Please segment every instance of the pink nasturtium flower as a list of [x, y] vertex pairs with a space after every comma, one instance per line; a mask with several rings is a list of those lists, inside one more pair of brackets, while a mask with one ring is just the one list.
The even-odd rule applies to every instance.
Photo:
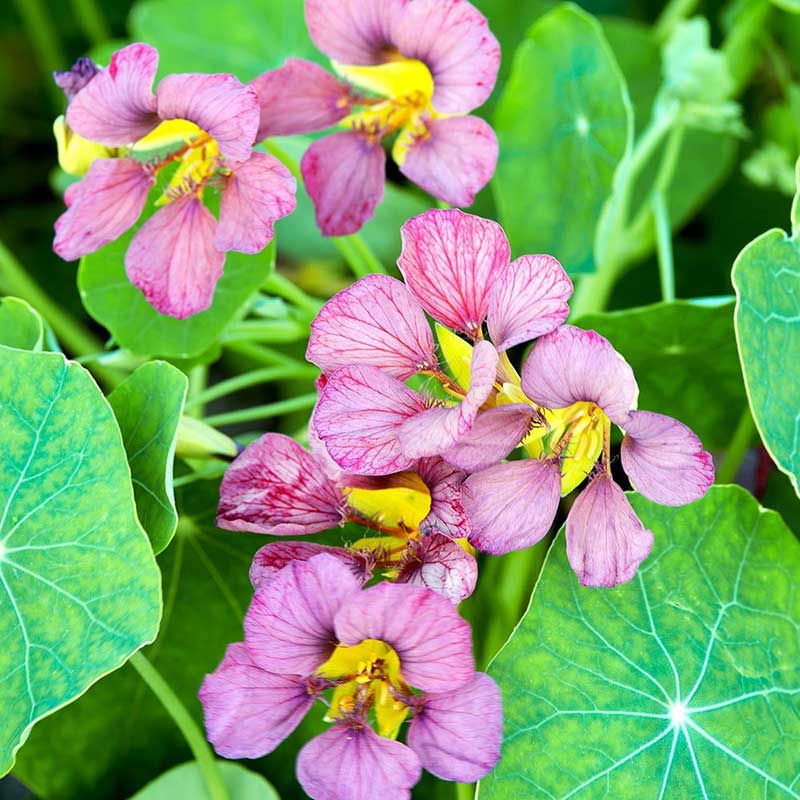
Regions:
[[[424, 768], [442, 779], [471, 783], [489, 772], [499, 758], [502, 729], [502, 707], [499, 689], [489, 676], [475, 671], [469, 626], [446, 599], [426, 588], [384, 582], [365, 590], [347, 566], [324, 552], [305, 561], [293, 561], [275, 573], [257, 590], [244, 620], [245, 642], [231, 645], [217, 671], [207, 676], [200, 691], [208, 736], [218, 753], [228, 758], [257, 758], [275, 749], [296, 727], [318, 698], [326, 701], [329, 729], [303, 746], [297, 760], [298, 780], [313, 800], [406, 800]], [[405, 745], [397, 740], [404, 723], [410, 718]]]
[[[123, 234], [137, 222], [155, 186], [157, 211], [135, 234], [124, 259], [127, 275], [156, 310], [181, 319], [209, 308], [229, 250], [257, 254], [274, 238], [273, 222], [294, 210], [296, 181], [276, 158], [253, 150], [261, 112], [255, 91], [230, 74], [174, 74], [161, 79], [154, 94], [152, 88], [158, 65], [158, 51], [145, 44], [132, 44], [114, 53], [107, 68], [91, 70], [82, 60], [71, 73], [60, 73], [55, 77], [68, 96], [65, 133], [108, 151], [91, 162], [83, 179], [69, 187], [65, 196], [68, 209], [55, 223], [54, 251], [68, 261], [96, 251]], [[205, 204], [211, 194], [219, 193], [218, 220]]]
[[325, 130], [338, 124], [346, 130], [317, 139], [303, 156], [301, 167], [306, 187], [316, 207], [317, 223], [325, 235], [354, 234], [371, 217], [384, 192], [386, 156], [381, 142], [395, 135], [391, 155], [404, 175], [432, 195], [454, 206], [469, 206], [494, 173], [499, 150], [493, 129], [482, 119], [467, 114], [487, 101], [495, 83], [500, 61], [500, 48], [483, 15], [465, 0], [306, 0], [304, 13], [312, 40], [331, 60], [342, 82], [312, 62], [290, 58], [282, 68], [268, 72], [252, 81], [262, 106], [258, 139], [278, 135], [299, 134]]

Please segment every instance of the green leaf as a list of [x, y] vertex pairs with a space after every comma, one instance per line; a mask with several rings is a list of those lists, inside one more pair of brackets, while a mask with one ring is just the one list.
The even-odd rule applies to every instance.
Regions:
[[634, 508], [655, 537], [654, 551], [630, 583], [612, 590], [581, 588], [566, 559], [563, 533], [555, 540], [527, 614], [489, 670], [503, 690], [505, 714], [503, 759], [480, 787], [479, 800], [642, 798], [787, 798], [800, 796], [800, 597], [800, 546], [777, 514], [762, 509], [752, 496], [737, 486], [713, 487], [705, 499], [681, 508], [658, 507], [633, 494]]
[[138, 516], [150, 539], [154, 551], [157, 555], [169, 544], [175, 532], [178, 520], [172, 489], [173, 463], [178, 431], [188, 386], [187, 378], [182, 372], [169, 364], [158, 361], [143, 365], [113, 391], [108, 399], [121, 429], [131, 471]]
[[10, 347], [27, 350], [41, 350], [43, 346], [44, 332], [42, 320], [38, 313], [25, 301], [15, 297], [0, 298], [0, 344]]
[[727, 445], [747, 400], [742, 385], [733, 324], [733, 301], [707, 306], [688, 301], [676, 301], [616, 312], [590, 314], [575, 321], [581, 327], [594, 330], [607, 338], [632, 366], [640, 389], [639, 407], [672, 416], [690, 426], [699, 436], [707, 448], [716, 449]]
[[118, 668], [133, 653], [156, 636], [161, 610], [159, 574], [149, 545], [136, 518], [129, 471], [120, 435], [109, 406], [86, 371], [58, 354], [28, 352], [0, 347], [0, 428], [3, 432], [3, 456], [0, 468], [0, 724], [0, 776], [13, 765], [15, 753], [36, 722], [79, 697], [102, 676]]
[[[134, 796], [131, 800], [176, 800], [181, 797], [190, 800], [210, 800], [201, 770], [196, 762], [189, 762], [170, 770], [148, 785]], [[268, 782], [262, 777], [235, 763], [219, 761], [218, 765], [231, 798], [235, 800], [279, 800], [279, 796]]]
[[571, 274], [595, 270], [593, 251], [595, 229], [602, 207], [611, 192], [614, 174], [629, 145], [632, 134], [632, 112], [625, 81], [597, 20], [571, 4], [564, 4], [536, 21], [515, 55], [512, 73], [498, 107], [494, 122], [500, 144], [500, 157], [493, 185], [500, 217], [516, 253], [543, 252], [555, 254]]

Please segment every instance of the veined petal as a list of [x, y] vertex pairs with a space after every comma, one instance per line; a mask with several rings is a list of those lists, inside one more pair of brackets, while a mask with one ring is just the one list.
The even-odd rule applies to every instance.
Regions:
[[398, 265], [411, 292], [430, 315], [445, 326], [476, 336], [487, 314], [489, 305], [489, 292], [494, 281], [509, 264], [509, 243], [501, 226], [492, 221], [458, 211], [433, 209], [409, 220], [401, 228], [402, 250]]
[[235, 76], [228, 74], [204, 74], [186, 73], [167, 75], [159, 84], [157, 90], [158, 114], [162, 120], [181, 119], [193, 122], [215, 140], [222, 155], [231, 162], [244, 162], [249, 158], [259, 125], [260, 106], [254, 89], [241, 83]]
[[345, 131], [326, 136], [313, 142], [301, 159], [301, 169], [307, 190], [315, 205], [317, 225], [325, 236], [340, 236], [355, 233], [373, 216], [375, 208], [382, 201], [385, 184], [385, 154], [379, 140], [360, 133]]
[[234, 169], [225, 180], [224, 188], [221, 194], [219, 220], [214, 247], [222, 251], [235, 251], [252, 254], [262, 251], [273, 238], [275, 221], [293, 212], [296, 206], [296, 180], [282, 163], [272, 156], [261, 152], [253, 152], [246, 161]]
[[[475, 196], [488, 182], [494, 174], [498, 156], [498, 142], [492, 127], [482, 119], [471, 116], [432, 119], [426, 123], [424, 132], [418, 136], [411, 133], [400, 134], [401, 147], [394, 151], [401, 157], [396, 159], [403, 174], [433, 196], [454, 206], [468, 207], [474, 202]], [[407, 139], [402, 137], [410, 137], [411, 142], [405, 149], [402, 145]]]
[[424, 534], [433, 533], [440, 533], [452, 539], [466, 538], [471, 530], [469, 520], [464, 510], [461, 496], [463, 483], [466, 477], [465, 473], [455, 468], [437, 456], [418, 460], [414, 467], [429, 489], [431, 504], [429, 513], [419, 524], [420, 532]]
[[112, 147], [129, 145], [146, 135], [159, 124], [152, 84], [158, 67], [158, 51], [147, 44], [135, 43], [113, 53], [108, 67], [97, 73], [74, 97], [67, 108], [66, 117], [69, 127], [86, 139]]
[[153, 183], [152, 177], [144, 168], [142, 164], [134, 159], [120, 158], [116, 159], [96, 159], [91, 165], [85, 177], [78, 183], [71, 186], [65, 198], [68, 208], [55, 223], [54, 251], [63, 259], [70, 261], [97, 250], [119, 237], [134, 225], [141, 214]]
[[336, 615], [335, 628], [339, 641], [347, 645], [355, 645], [366, 639], [377, 639], [391, 646], [398, 654], [403, 678], [412, 686], [425, 691], [445, 691], [467, 684], [474, 674], [470, 626], [458, 613], [448, 599], [427, 588], [400, 584], [380, 583], [348, 598]]
[[600, 473], [578, 496], [568, 514], [566, 526], [566, 545], [569, 562], [584, 586], [611, 587], [628, 582], [635, 574], [639, 565], [650, 553], [653, 543], [653, 534], [643, 526], [621, 488], [605, 473]]
[[376, 274], [367, 276], [337, 294], [326, 303], [312, 323], [306, 358], [327, 373], [348, 364], [365, 364], [375, 366], [401, 379], [405, 379], [422, 370], [435, 367], [437, 363], [432, 335], [424, 313], [403, 283], [389, 276]]
[[227, 470], [220, 488], [220, 504], [216, 522], [218, 527], [229, 530], [250, 531], [275, 535], [293, 535], [314, 533], [338, 526], [342, 521], [343, 495], [321, 466], [319, 461], [290, 437], [275, 433], [268, 433], [249, 445], [234, 461]]
[[144, 294], [148, 302], [160, 313], [181, 319], [207, 309], [212, 303], [216, 284], [222, 275], [225, 255], [214, 247], [217, 223], [212, 214], [194, 194], [187, 194], [169, 203], [157, 211], [136, 233], [125, 255], [125, 266], [128, 277]]
[[471, 683], [455, 691], [424, 695], [414, 714], [408, 733], [408, 745], [417, 753], [424, 768], [444, 780], [472, 783], [487, 774], [499, 760], [503, 723], [502, 695], [495, 682], [485, 673], [476, 673]]
[[453, 540], [440, 534], [435, 533], [421, 537], [420, 541], [409, 540], [408, 553], [398, 568], [396, 582], [428, 588], [442, 595], [456, 605], [473, 593], [477, 581], [478, 571], [477, 563], [474, 557]]
[[569, 311], [567, 302], [573, 292], [573, 285], [560, 263], [553, 257], [546, 255], [532, 255], [521, 257], [512, 262], [493, 285], [489, 300], [489, 310], [487, 320], [489, 335], [499, 351], [503, 351], [515, 345], [532, 340], [553, 331], [566, 321]]
[[300, 134], [320, 131], [333, 126], [346, 117], [352, 109], [353, 102], [349, 86], [336, 78], [320, 66], [310, 61], [290, 58], [281, 67], [258, 76], [250, 84], [257, 94], [260, 106], [260, 124], [255, 141], [261, 141], [267, 137]]
[[528, 547], [536, 543], [546, 535], [554, 521], [561, 495], [560, 465], [554, 460], [525, 459], [496, 465], [470, 476], [463, 485], [463, 504], [472, 525], [469, 541], [480, 551], [498, 555]]
[[562, 326], [538, 340], [523, 366], [522, 375], [522, 389], [533, 402], [550, 409], [561, 409], [579, 401], [595, 402], [613, 422], [621, 424], [636, 405], [639, 391], [631, 367], [606, 339], [594, 331], [588, 331], [569, 325]]
[[421, 397], [402, 383], [376, 367], [353, 365], [337, 370], [330, 376], [314, 410], [313, 423], [330, 456], [346, 471], [364, 475], [387, 475], [410, 468], [414, 460], [403, 454], [398, 439], [398, 431], [405, 421], [425, 410], [425, 403]]
[[304, 791], [314, 800], [410, 800], [410, 790], [421, 778], [421, 767], [418, 757], [409, 747], [394, 740], [380, 736], [365, 724], [341, 722], [311, 740], [300, 750], [297, 760], [297, 777]]
[[636, 490], [652, 501], [666, 506], [680, 506], [703, 497], [714, 482], [715, 472], [712, 456], [703, 449], [702, 443], [693, 431], [682, 423], [668, 416], [646, 411], [633, 411], [624, 425], [626, 433], [621, 446], [622, 465]]

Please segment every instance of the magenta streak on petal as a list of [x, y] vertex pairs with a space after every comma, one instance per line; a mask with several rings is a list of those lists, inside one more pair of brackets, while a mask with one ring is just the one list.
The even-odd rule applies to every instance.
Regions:
[[415, 465], [416, 470], [429, 489], [431, 497], [431, 505], [429, 513], [420, 523], [419, 528], [422, 533], [439, 533], [451, 538], [466, 538], [470, 531], [470, 523], [462, 504], [462, 485], [466, 476], [464, 472], [456, 469], [437, 456], [418, 460]]
[[442, 595], [456, 605], [471, 595], [475, 588], [478, 574], [477, 562], [473, 556], [465, 551], [458, 543], [440, 534], [434, 533], [422, 537], [417, 541], [409, 539], [407, 555], [399, 566], [396, 582], [417, 586], [426, 587]]

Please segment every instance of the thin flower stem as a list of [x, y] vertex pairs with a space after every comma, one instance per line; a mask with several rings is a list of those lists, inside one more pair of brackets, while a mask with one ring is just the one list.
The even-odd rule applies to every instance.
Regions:
[[456, 783], [455, 785], [456, 800], [473, 800], [475, 791], [475, 784], [468, 784]]
[[249, 320], [230, 325], [223, 336], [223, 342], [235, 342], [239, 341], [252, 342], [289, 343], [300, 341], [307, 337], [307, 324], [294, 320], [271, 320], [257, 321]]
[[317, 393], [313, 392], [277, 402], [236, 411], [223, 413], [207, 417], [204, 421], [213, 427], [243, 423], [272, 418], [313, 407], [317, 399]]
[[735, 479], [743, 461], [750, 449], [757, 434], [756, 428], [749, 405], [746, 405], [737, 424], [721, 465], [717, 472], [716, 483], [721, 484], [732, 483]]
[[305, 363], [280, 351], [252, 342], [241, 341], [226, 343], [225, 349], [234, 354], [250, 361], [256, 364], [267, 366], [268, 365], [301, 366]]
[[302, 183], [302, 175], [298, 164], [294, 158], [284, 149], [278, 145], [274, 139], [268, 139], [263, 144], [267, 152], [279, 159], [290, 171], [295, 178]]
[[217, 478], [222, 476], [230, 465], [230, 462], [217, 461], [213, 461], [202, 468], [173, 479], [173, 488], [178, 488], [198, 481]]
[[656, 228], [657, 250], [661, 292], [663, 301], [670, 302], [675, 299], [675, 279], [671, 229], [666, 197], [662, 191], [657, 191], [653, 194], [652, 205]]
[[311, 317], [316, 316], [323, 304], [323, 301], [310, 296], [286, 277], [277, 272], [273, 272], [267, 280], [264, 286], [264, 291], [282, 298], [292, 303]]
[[92, 45], [96, 46], [108, 40], [111, 36], [111, 32], [101, 9], [96, 0], [72, 0], [73, 13], [83, 32]]
[[190, 369], [188, 375], [189, 383], [186, 402], [185, 409], [190, 416], [199, 417], [203, 417], [203, 402], [198, 403], [197, 398], [205, 391], [209, 372], [207, 365], [198, 365]]
[[356, 233], [348, 236], [336, 237], [331, 237], [331, 240], [340, 252], [353, 273], [358, 279], [373, 273], [380, 273], [385, 274], [386, 270], [360, 235]]
[[678, 23], [692, 14], [699, 3], [699, 0], [670, 0], [659, 16], [656, 22], [653, 30], [655, 37], [658, 41], [663, 41], [668, 38], [674, 28]]
[[201, 730], [184, 705], [158, 670], [143, 653], [137, 652], [130, 658], [129, 662], [152, 692], [156, 696], [182, 733], [200, 768], [211, 800], [230, 800], [230, 795], [225, 785], [216, 759]]
[[196, 406], [201, 406], [223, 397], [253, 386], [274, 381], [300, 379], [313, 379], [319, 374], [319, 370], [311, 365], [300, 365], [296, 366], [272, 366], [259, 369], [221, 381], [199, 393], [187, 402], [186, 408], [190, 409]]

